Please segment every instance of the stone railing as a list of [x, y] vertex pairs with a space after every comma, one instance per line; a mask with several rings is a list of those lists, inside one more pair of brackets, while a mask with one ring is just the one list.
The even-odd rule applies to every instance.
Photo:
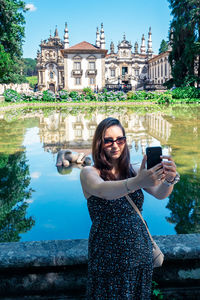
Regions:
[[[21, 299], [25, 296], [32, 300], [37, 299], [86, 299], [87, 268], [88, 240], [45, 241], [33, 242], [1, 243], [0, 246], [0, 299]], [[200, 234], [188, 234], [184, 235], [156, 236], [154, 238], [166, 256], [162, 267], [154, 269], [154, 280], [158, 283], [160, 288], [164, 295], [164, 299], [200, 299]]]
[[2, 95], [3, 94], [5, 90], [10, 89], [12, 89], [18, 92], [18, 93], [29, 92], [30, 90], [30, 88], [29, 83], [15, 84], [11, 83], [9, 84], [0, 84], [0, 95]]

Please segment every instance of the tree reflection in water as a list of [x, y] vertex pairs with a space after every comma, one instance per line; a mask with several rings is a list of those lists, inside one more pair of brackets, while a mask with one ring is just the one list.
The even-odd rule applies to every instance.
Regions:
[[192, 122], [190, 117], [185, 115], [185, 120], [183, 119], [179, 120], [177, 116], [175, 120], [176, 124], [172, 129], [172, 133], [169, 141], [173, 149], [172, 155], [176, 163], [181, 176], [180, 182], [175, 185], [173, 193], [169, 197], [169, 201], [166, 207], [171, 210], [170, 217], [166, 217], [168, 222], [175, 224], [175, 229], [178, 234], [196, 233], [200, 233], [200, 160], [199, 151], [200, 147], [198, 114], [196, 114], [196, 120], [193, 115]]
[[176, 224], [175, 229], [178, 234], [196, 233], [200, 233], [200, 196], [199, 198], [200, 192], [200, 183], [198, 179], [200, 177], [200, 173], [199, 168], [197, 173], [193, 175], [189, 174], [185, 174], [181, 175], [181, 181], [176, 185], [175, 185], [173, 193], [169, 197], [169, 201], [166, 207], [171, 210], [170, 217], [166, 217], [168, 222]]
[[20, 240], [20, 234], [26, 232], [31, 229], [35, 222], [32, 217], [26, 217], [26, 211], [29, 205], [26, 200], [30, 199], [33, 191], [29, 186], [31, 179], [29, 175], [29, 167], [27, 164], [25, 154], [24, 152], [19, 152], [9, 155], [0, 153], [0, 242], [15, 242]]

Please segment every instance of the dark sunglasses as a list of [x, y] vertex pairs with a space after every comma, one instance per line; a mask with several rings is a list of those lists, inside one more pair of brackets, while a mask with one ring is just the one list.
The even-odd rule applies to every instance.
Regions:
[[111, 138], [104, 138], [104, 145], [107, 147], [113, 146], [114, 142], [115, 142], [119, 145], [123, 145], [126, 141], [126, 137], [124, 136], [120, 137], [119, 137], [115, 140], [114, 140]]

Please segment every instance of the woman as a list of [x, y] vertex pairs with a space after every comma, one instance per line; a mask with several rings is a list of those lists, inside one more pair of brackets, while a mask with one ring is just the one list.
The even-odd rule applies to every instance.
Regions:
[[176, 176], [176, 168], [175, 164], [171, 158], [166, 156], [161, 156], [167, 160], [148, 170], [145, 168], [146, 156], [143, 158], [140, 169], [137, 170], [130, 165], [130, 157], [128, 147], [126, 141], [125, 131], [118, 119], [110, 118], [105, 118], [97, 127], [93, 140], [92, 153], [94, 165], [83, 168], [80, 175], [83, 192], [87, 200], [89, 212], [92, 222], [89, 238], [88, 253], [88, 299], [120, 299], [146, 300], [150, 299], [152, 276], [152, 245], [145, 227], [139, 216], [133, 209], [124, 195], [129, 195], [140, 210], [142, 210], [143, 196], [141, 189], [143, 189], [157, 198], [162, 199], [166, 198], [173, 191], [173, 184], [171, 184]]

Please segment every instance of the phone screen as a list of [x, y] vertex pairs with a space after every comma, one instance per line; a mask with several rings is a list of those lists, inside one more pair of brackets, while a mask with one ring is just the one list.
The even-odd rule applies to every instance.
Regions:
[[162, 159], [160, 157], [162, 154], [162, 148], [160, 147], [148, 147], [146, 148], [147, 162], [147, 169], [149, 169], [160, 163], [161, 163]]

